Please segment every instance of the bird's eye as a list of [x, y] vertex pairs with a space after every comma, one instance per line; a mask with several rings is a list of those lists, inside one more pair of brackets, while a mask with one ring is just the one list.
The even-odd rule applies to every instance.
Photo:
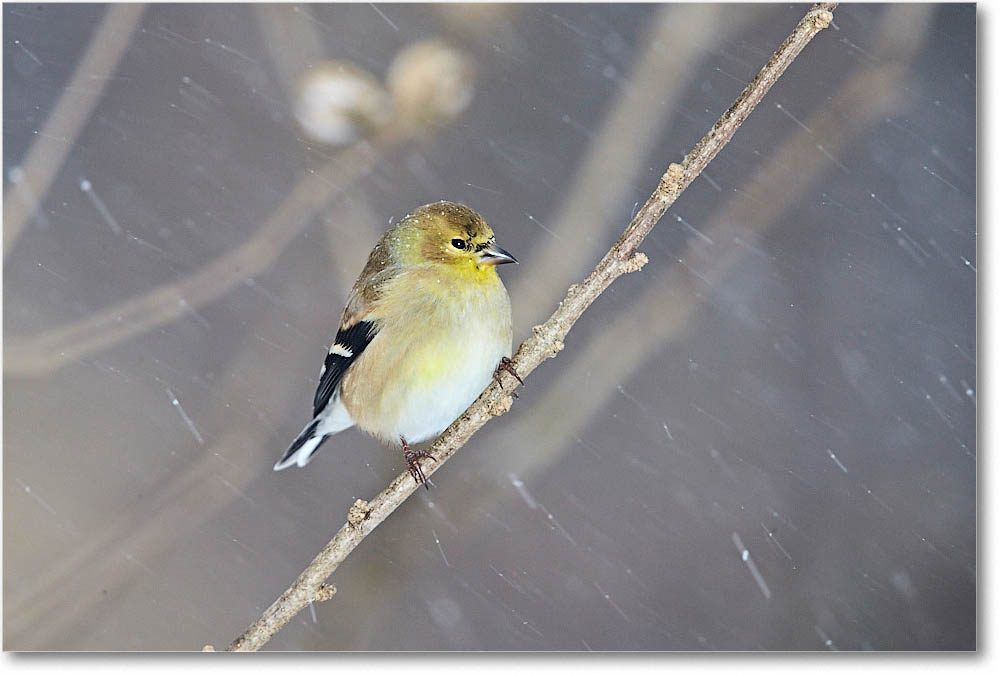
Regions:
[[463, 239], [456, 238], [451, 241], [452, 246], [457, 249], [462, 250], [466, 248], [466, 243]]

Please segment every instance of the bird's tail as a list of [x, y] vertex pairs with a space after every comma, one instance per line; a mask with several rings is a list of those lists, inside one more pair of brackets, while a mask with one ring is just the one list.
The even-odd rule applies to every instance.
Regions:
[[310, 461], [321, 445], [331, 434], [320, 432], [321, 418], [317, 417], [306, 426], [285, 452], [283, 456], [273, 467], [276, 472], [295, 464], [302, 468]]
[[302, 431], [289, 447], [281, 458], [273, 467], [276, 472], [295, 464], [302, 468], [307, 465], [322, 444], [329, 437], [355, 424], [338, 395], [324, 407]]

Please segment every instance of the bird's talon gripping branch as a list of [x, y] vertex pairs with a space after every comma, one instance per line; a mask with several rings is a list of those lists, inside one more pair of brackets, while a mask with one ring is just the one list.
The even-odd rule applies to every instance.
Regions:
[[497, 382], [502, 390], [503, 386], [500, 375], [503, 370], [509, 373], [523, 386], [523, 381], [516, 370], [511, 359], [505, 356], [501, 358], [499, 364], [496, 369], [493, 376], [495, 381]]
[[430, 459], [434, 461], [433, 457], [425, 451], [412, 451], [405, 439], [401, 438], [404, 458], [407, 464], [408, 471], [413, 478], [417, 485], [423, 484], [425, 488], [429, 490], [425, 475], [418, 461], [420, 459]]

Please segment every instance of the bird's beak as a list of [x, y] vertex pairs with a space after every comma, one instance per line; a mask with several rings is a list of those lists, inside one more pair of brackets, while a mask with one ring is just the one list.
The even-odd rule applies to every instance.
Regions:
[[483, 250], [480, 255], [480, 263], [490, 265], [497, 265], [509, 263], [518, 263], [517, 259], [510, 253], [495, 244]]

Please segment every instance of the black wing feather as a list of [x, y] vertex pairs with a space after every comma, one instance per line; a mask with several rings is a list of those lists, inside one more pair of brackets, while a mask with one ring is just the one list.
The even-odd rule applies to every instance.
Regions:
[[314, 416], [318, 415], [325, 408], [347, 369], [360, 355], [375, 336], [374, 323], [370, 321], [360, 321], [349, 328], [339, 330], [333, 344], [342, 346], [351, 352], [351, 356], [346, 356], [334, 353], [328, 353], [314, 399]]

